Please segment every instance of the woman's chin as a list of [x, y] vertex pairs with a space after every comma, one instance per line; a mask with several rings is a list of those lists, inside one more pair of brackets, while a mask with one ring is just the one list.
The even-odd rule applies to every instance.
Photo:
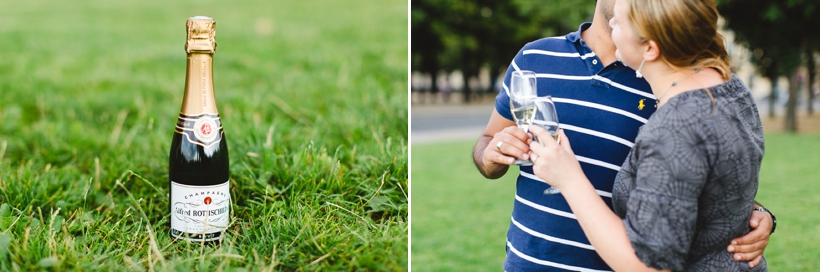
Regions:
[[[625, 62], [623, 57], [620, 52], [620, 50], [616, 49], [615, 54], [616, 59], [618, 60], [625, 65], [626, 65], [626, 62]], [[628, 64], [627, 67], [629, 67]]]

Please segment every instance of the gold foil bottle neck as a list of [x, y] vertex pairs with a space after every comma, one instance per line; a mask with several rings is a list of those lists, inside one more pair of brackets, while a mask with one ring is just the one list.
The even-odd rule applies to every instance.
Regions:
[[212, 18], [201, 16], [197, 16], [187, 19], [187, 41], [185, 47], [187, 54], [187, 66], [185, 90], [181, 113], [187, 115], [198, 115], [203, 113], [218, 114], [215, 101], [213, 83], [213, 54], [216, 48], [216, 44], [214, 40], [215, 32], [215, 22]]
[[187, 22], [187, 41], [185, 47], [186, 53], [214, 53], [216, 49], [215, 34], [215, 28], [216, 24], [214, 20], [211, 18], [203, 16], [196, 16], [188, 19]]

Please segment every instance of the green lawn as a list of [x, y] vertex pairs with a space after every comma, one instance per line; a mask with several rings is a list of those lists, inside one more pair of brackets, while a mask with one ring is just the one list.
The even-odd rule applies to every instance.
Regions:
[[[407, 26], [408, 1], [137, 1], [32, 1], [9, 2], [0, 8], [0, 271], [59, 270], [179, 270], [184, 271], [259, 270], [406, 270], [408, 265]], [[232, 222], [224, 245], [216, 248], [171, 241], [168, 234], [168, 151], [182, 100], [185, 74], [185, 20], [194, 15], [212, 16], [217, 23], [214, 69], [216, 95], [231, 155]]]
[[[416, 144], [412, 146], [412, 196], [411, 257], [412, 267], [420, 271], [500, 271], [505, 255], [505, 239], [513, 202], [515, 169], [499, 180], [485, 180], [476, 170], [470, 155], [474, 140], [428, 144]], [[820, 149], [820, 135], [794, 135], [771, 133], [766, 135], [766, 152], [760, 175], [760, 185], [757, 200], [777, 214], [778, 226], [765, 253], [771, 271], [817, 271], [820, 267], [820, 250], [816, 244], [820, 239], [820, 214], [817, 210], [820, 205], [820, 156], [815, 152]]]

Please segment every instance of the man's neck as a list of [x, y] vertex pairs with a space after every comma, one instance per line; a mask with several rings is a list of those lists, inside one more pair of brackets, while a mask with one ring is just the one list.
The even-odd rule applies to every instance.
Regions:
[[616, 48], [611, 38], [611, 34], [608, 27], [603, 24], [608, 24], [608, 22], [603, 22], [603, 16], [599, 14], [596, 14], [590, 27], [581, 33], [581, 37], [585, 42], [601, 61], [604, 64], [608, 65], [616, 60], [615, 52]]

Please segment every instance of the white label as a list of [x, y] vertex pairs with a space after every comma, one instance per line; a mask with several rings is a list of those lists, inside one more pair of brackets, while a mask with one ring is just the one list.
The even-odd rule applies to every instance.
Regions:
[[219, 232], [225, 229], [229, 223], [230, 205], [229, 181], [219, 185], [207, 186], [193, 186], [181, 184], [171, 181], [171, 228], [184, 233], [197, 234], [205, 234]]

